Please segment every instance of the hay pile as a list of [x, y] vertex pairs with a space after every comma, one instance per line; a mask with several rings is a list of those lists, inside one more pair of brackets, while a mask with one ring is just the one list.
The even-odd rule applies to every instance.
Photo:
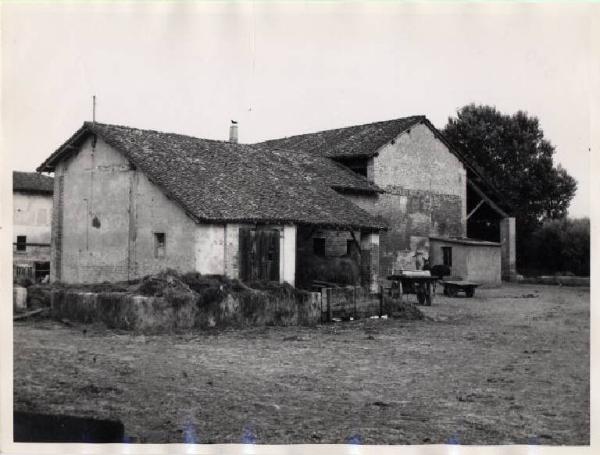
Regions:
[[290, 285], [271, 282], [258, 282], [247, 285], [237, 280], [218, 275], [204, 275], [194, 272], [182, 274], [172, 270], [126, 282], [83, 285], [69, 285], [59, 284], [54, 287], [52, 308], [54, 317], [71, 319], [86, 323], [102, 322], [111, 327], [129, 330], [162, 331], [200, 327], [255, 325], [295, 325], [318, 319], [317, 308], [307, 292], [296, 289]]

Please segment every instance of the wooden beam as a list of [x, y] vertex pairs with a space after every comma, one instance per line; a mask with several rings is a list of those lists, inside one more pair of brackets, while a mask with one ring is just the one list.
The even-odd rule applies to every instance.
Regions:
[[486, 195], [471, 179], [467, 179], [467, 184], [484, 200], [489, 204], [491, 208], [495, 210], [498, 214], [504, 218], [508, 218], [510, 216], [505, 212]]
[[477, 204], [475, 208], [472, 209], [469, 213], [466, 218], [468, 220], [481, 206], [486, 201], [483, 199], [482, 198], [478, 204]]

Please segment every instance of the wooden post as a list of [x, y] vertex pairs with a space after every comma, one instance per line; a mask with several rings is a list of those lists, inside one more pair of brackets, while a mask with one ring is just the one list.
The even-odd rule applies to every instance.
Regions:
[[326, 288], [327, 302], [327, 322], [331, 322], [332, 320], [332, 308], [331, 304], [332, 296], [332, 288]]
[[384, 295], [383, 286], [380, 286], [379, 306], [379, 317], [381, 318], [383, 315], [383, 309]]

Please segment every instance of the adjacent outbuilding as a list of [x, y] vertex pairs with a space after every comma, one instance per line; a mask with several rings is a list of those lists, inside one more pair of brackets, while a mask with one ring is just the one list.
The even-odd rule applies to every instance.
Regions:
[[441, 264], [447, 266], [451, 272], [450, 279], [457, 279], [490, 286], [499, 286], [502, 280], [501, 267], [501, 243], [497, 242], [480, 241], [464, 238], [451, 238], [429, 237], [430, 251], [430, 260], [432, 264]]

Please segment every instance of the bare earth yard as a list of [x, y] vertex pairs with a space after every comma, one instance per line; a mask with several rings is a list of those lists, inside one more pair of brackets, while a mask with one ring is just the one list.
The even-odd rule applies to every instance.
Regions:
[[264, 443], [310, 443], [419, 444], [430, 443], [491, 444], [519, 443], [589, 445], [589, 289], [536, 285], [506, 285], [500, 289], [478, 290], [474, 299], [436, 297], [433, 307], [422, 309], [432, 320], [410, 322], [397, 320], [373, 319], [314, 327], [274, 327], [153, 336], [144, 336], [87, 326], [47, 321], [14, 322], [15, 410], [115, 419], [123, 422], [130, 442]]

